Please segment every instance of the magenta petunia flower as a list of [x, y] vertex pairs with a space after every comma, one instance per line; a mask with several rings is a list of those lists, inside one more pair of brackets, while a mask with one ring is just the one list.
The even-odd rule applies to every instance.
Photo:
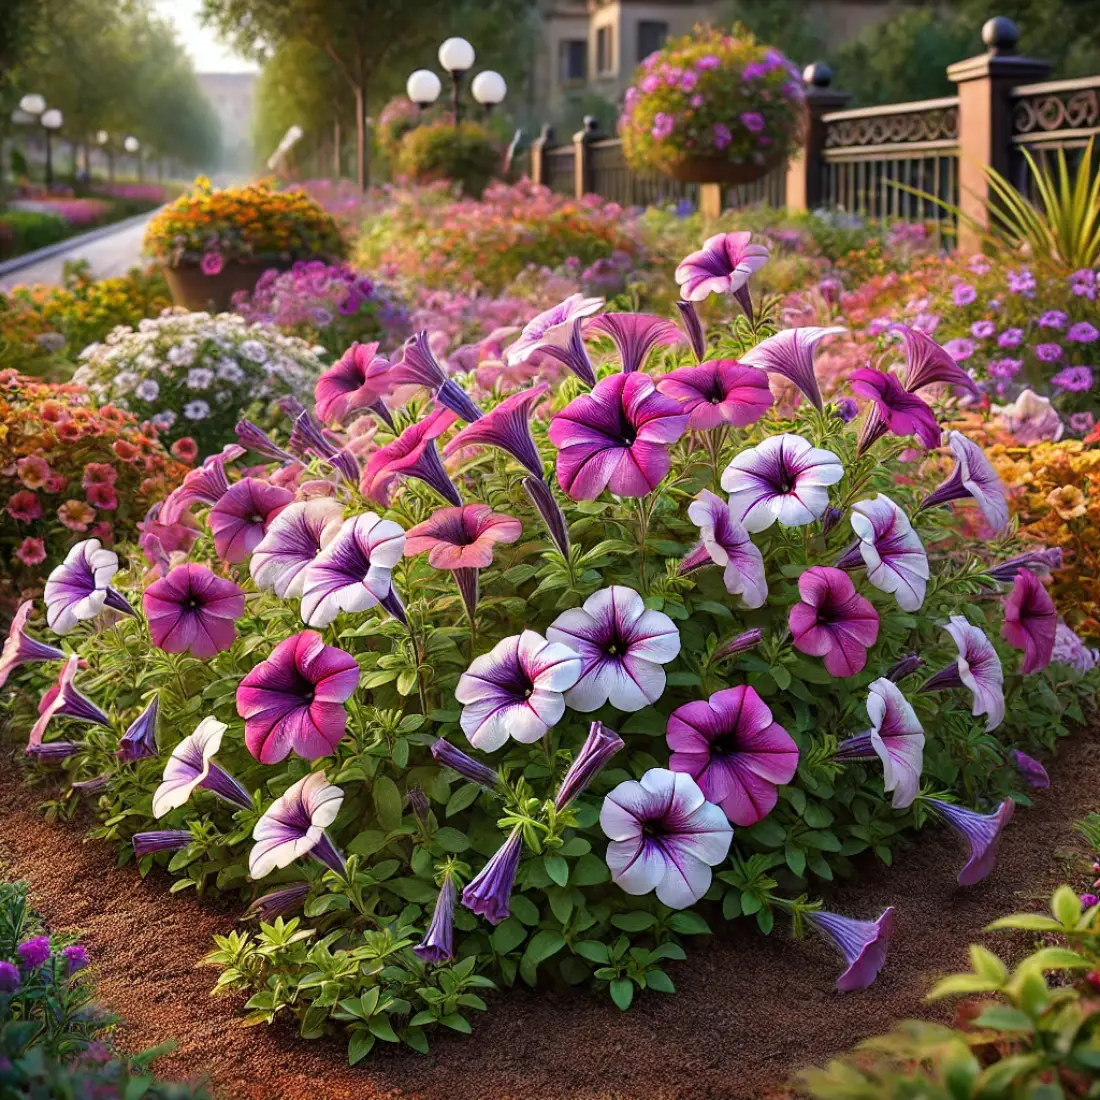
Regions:
[[764, 530], [777, 521], [784, 526], [802, 526], [820, 518], [828, 506], [828, 487], [840, 481], [843, 476], [843, 466], [839, 458], [830, 451], [815, 448], [804, 438], [790, 434], [769, 436], [758, 446], [744, 450], [734, 457], [721, 476], [721, 487], [730, 494], [730, 510], [750, 534]]
[[241, 809], [251, 810], [252, 806], [251, 798], [238, 781], [213, 762], [213, 758], [219, 750], [227, 725], [212, 717], [203, 719], [192, 733], [177, 745], [166, 763], [162, 781], [154, 793], [152, 800], [152, 814], [158, 820], [169, 812], [186, 804], [194, 790], [201, 787], [210, 791], [220, 799]]
[[310, 883], [298, 882], [269, 892], [253, 901], [246, 912], [246, 917], [257, 917], [262, 923], [273, 923], [277, 917], [287, 915], [303, 906], [310, 893]]
[[762, 607], [766, 601], [768, 592], [763, 560], [760, 550], [752, 543], [746, 530], [735, 516], [732, 506], [708, 490], [703, 490], [687, 509], [689, 517], [700, 529], [701, 544], [682, 560], [681, 573], [711, 562], [724, 568], [723, 580], [728, 593], [741, 596], [744, 607], [751, 609]]
[[71, 547], [62, 563], [52, 570], [45, 583], [44, 598], [47, 609], [47, 624], [54, 633], [61, 635], [71, 632], [79, 622], [95, 619], [109, 602], [110, 582], [118, 570], [118, 558], [115, 552], [103, 548], [99, 540], [92, 538], [77, 543]]
[[455, 699], [463, 705], [459, 724], [472, 745], [488, 753], [502, 747], [510, 736], [524, 745], [536, 742], [563, 717], [565, 706], [564, 692], [575, 684], [582, 671], [582, 659], [568, 646], [545, 639], [534, 631], [524, 630], [522, 634], [504, 639], [489, 652], [474, 659], [461, 677], [455, 691]]
[[530, 420], [534, 408], [550, 390], [549, 383], [542, 383], [507, 398], [478, 420], [464, 427], [444, 447], [444, 455], [448, 457], [469, 446], [488, 446], [500, 448], [517, 460], [536, 478], [543, 478], [542, 460], [530, 431]]
[[1100, 331], [1091, 322], [1083, 321], [1071, 325], [1066, 334], [1066, 338], [1071, 341], [1081, 343], [1092, 343], [1100, 339]]
[[320, 635], [313, 631], [303, 631], [280, 642], [267, 659], [257, 665], [241, 680], [236, 693], [237, 712], [245, 721], [245, 742], [250, 753], [263, 764], [279, 763], [292, 753], [309, 761], [332, 754], [346, 731], [347, 714], [344, 705], [358, 687], [360, 671], [357, 661], [349, 654], [337, 648], [325, 645]]
[[557, 305], [538, 315], [525, 325], [518, 339], [504, 352], [508, 365], [514, 365], [525, 361], [537, 351], [552, 347], [564, 350], [568, 348], [574, 329], [574, 322], [596, 313], [604, 305], [604, 298], [586, 298], [577, 292]]
[[992, 814], [982, 814], [954, 804], [935, 799], [927, 799], [928, 803], [937, 810], [959, 835], [968, 843], [971, 857], [956, 877], [960, 886], [974, 885], [983, 880], [992, 871], [1004, 828], [1012, 818], [1015, 805], [1011, 799], [1005, 799]]
[[806, 912], [805, 917], [843, 956], [848, 965], [836, 982], [837, 989], [842, 992], [849, 992], [868, 988], [875, 980], [884, 963], [894, 926], [894, 907], [889, 907], [874, 921], [860, 921], [822, 910]]
[[254, 844], [249, 856], [249, 876], [255, 880], [263, 879], [274, 870], [287, 867], [296, 859], [310, 855], [341, 876], [346, 872], [345, 862], [325, 831], [336, 820], [345, 794], [340, 788], [328, 783], [324, 772], [314, 772], [297, 781], [270, 805], [257, 822], [252, 833]]
[[898, 436], [915, 435], [926, 449], [938, 448], [941, 438], [940, 428], [932, 409], [918, 396], [908, 392], [893, 374], [868, 368], [854, 370], [850, 376], [850, 385], [854, 394], [872, 400], [873, 405], [868, 414], [858, 446], [857, 457], [862, 454], [879, 438], [888, 432]]
[[1073, 393], [1089, 391], [1094, 383], [1094, 376], [1091, 368], [1084, 366], [1076, 366], [1066, 368], [1052, 376], [1050, 380], [1055, 387]]
[[0, 689], [4, 686], [13, 670], [21, 665], [29, 663], [63, 660], [67, 657], [64, 651], [41, 642], [26, 633], [26, 627], [33, 610], [33, 601], [28, 600], [21, 603], [17, 609], [0, 653]]
[[1008, 523], [1009, 513], [1005, 488], [999, 476], [986, 457], [980, 447], [958, 431], [950, 431], [948, 440], [957, 462], [952, 474], [920, 503], [918, 511], [968, 497], [972, 497], [995, 532], [1000, 532]]
[[690, 417], [678, 401], [658, 393], [653, 381], [642, 372], [609, 376], [598, 383], [591, 393], [577, 397], [551, 419], [549, 440], [559, 449], [557, 476], [560, 487], [574, 500], [595, 500], [606, 487], [618, 496], [631, 497], [644, 496], [658, 486], [670, 469], [669, 447], [683, 435]]
[[682, 336], [677, 326], [670, 321], [650, 314], [632, 313], [604, 313], [589, 321], [585, 327], [585, 334], [599, 333], [609, 336], [617, 348], [624, 373], [629, 373], [643, 369], [647, 358], [654, 348], [673, 345], [681, 342]]
[[207, 567], [194, 563], [184, 563], [148, 587], [143, 595], [143, 606], [154, 646], [168, 653], [189, 653], [204, 660], [230, 648], [236, 637], [235, 623], [244, 613], [244, 593], [234, 582], [218, 577]]
[[857, 593], [848, 574], [833, 567], [814, 566], [804, 571], [797, 581], [802, 602], [791, 607], [789, 621], [795, 648], [812, 656], [823, 657], [826, 670], [833, 676], [844, 677], [855, 675], [866, 666], [867, 649], [876, 643], [879, 629], [879, 614], [868, 600]]
[[335, 537], [303, 572], [301, 615], [308, 626], [326, 627], [342, 611], [364, 611], [385, 601], [391, 595], [391, 572], [403, 555], [405, 534], [401, 527], [393, 521], [380, 519], [375, 513], [368, 512], [346, 519]]
[[365, 408], [375, 408], [392, 427], [388, 412], [378, 393], [375, 382], [380, 372], [389, 368], [388, 362], [378, 354], [378, 341], [365, 344], [353, 343], [335, 364], [320, 376], [314, 389], [315, 413], [321, 423], [343, 423], [350, 411]]
[[765, 373], [757, 368], [728, 359], [703, 362], [696, 366], [679, 368], [657, 379], [656, 386], [661, 393], [680, 401], [690, 416], [687, 429], [695, 431], [712, 429], [727, 424], [740, 428], [753, 424], [771, 408], [774, 400]]
[[884, 494], [853, 504], [850, 521], [859, 541], [838, 560], [837, 567], [843, 569], [857, 568], [861, 564], [866, 567], [868, 579], [879, 590], [893, 594], [902, 610], [915, 611], [922, 607], [930, 574], [927, 557], [919, 536], [900, 507]]
[[672, 752], [668, 768], [691, 775], [708, 801], [718, 804], [732, 824], [749, 827], [766, 818], [778, 801], [778, 787], [791, 781], [798, 767], [799, 751], [795, 742], [779, 724], [773, 721], [771, 710], [752, 687], [740, 686], [717, 692], [708, 699], [691, 702], [674, 710], [667, 721], [666, 740]]
[[434, 441], [455, 423], [456, 413], [442, 407], [436, 407], [428, 416], [405, 430], [398, 438], [375, 451], [369, 458], [361, 478], [360, 489], [365, 497], [382, 505], [388, 505], [392, 483], [399, 477], [413, 477], [425, 482], [451, 504], [461, 506], [462, 500], [446, 472]]
[[915, 393], [928, 385], [941, 384], [963, 389], [976, 396], [979, 392], [975, 383], [947, 352], [927, 334], [915, 328], [900, 323], [890, 324], [890, 331], [900, 333], [905, 346], [906, 368], [904, 387], [909, 393]]
[[1006, 711], [1003, 690], [1003, 669], [995, 649], [983, 631], [969, 623], [964, 616], [952, 616], [945, 628], [955, 642], [958, 652], [957, 660], [935, 674], [921, 686], [921, 693], [966, 686], [971, 692], [973, 699], [972, 715], [986, 714], [986, 731], [990, 732], [1002, 723]]
[[870, 730], [847, 739], [839, 744], [835, 759], [841, 761], [879, 758], [883, 767], [885, 793], [893, 792], [893, 809], [904, 809], [913, 803], [919, 791], [925, 741], [923, 728], [912, 706], [891, 679], [884, 677], [876, 680], [870, 685], [866, 708], [872, 725]]
[[285, 599], [302, 597], [305, 569], [314, 562], [317, 556], [338, 534], [343, 522], [343, 509], [340, 503], [329, 497], [319, 497], [311, 500], [294, 502], [282, 509], [269, 524], [265, 535], [253, 551], [250, 563], [250, 573], [258, 588], [273, 591], [278, 596]]
[[665, 691], [666, 675], [662, 666], [674, 660], [682, 648], [679, 631], [672, 619], [663, 613], [647, 608], [641, 596], [633, 589], [623, 586], [613, 586], [596, 591], [581, 607], [568, 610], [559, 615], [547, 630], [547, 639], [564, 645], [580, 656], [582, 664], [578, 681], [566, 692], [565, 701], [572, 709], [588, 713], [609, 702], [620, 711], [637, 711], [657, 701]]
[[[43, 738], [47, 727], [54, 717], [64, 717], [80, 722], [110, 728], [110, 722], [106, 714], [76, 687], [75, 678], [81, 663], [77, 655], [73, 654], [68, 657], [59, 674], [56, 684], [44, 694], [38, 705], [39, 716], [31, 730], [28, 739], [27, 753], [32, 755], [35, 750], [50, 750], [50, 746], [43, 745]], [[54, 742], [59, 746], [64, 743]]]
[[1034, 573], [1025, 568], [1017, 572], [1012, 592], [1004, 602], [1004, 620], [1002, 626], [1002, 637], [1015, 648], [1023, 650], [1025, 655], [1020, 672], [1026, 675], [1040, 671], [1050, 664], [1053, 652], [1058, 618], [1056, 608], [1047, 589]]
[[179, 522], [184, 512], [196, 503], [215, 504], [229, 489], [229, 482], [225, 470], [225, 464], [245, 455], [245, 448], [237, 444], [227, 444], [221, 452], [206, 459], [201, 466], [189, 471], [178, 488], [166, 498], [158, 518], [161, 524], [172, 525]]
[[757, 367], [769, 373], [777, 374], [793, 383], [811, 402], [819, 411], [823, 411], [823, 400], [814, 369], [814, 353], [817, 344], [824, 338], [845, 333], [847, 329], [840, 327], [820, 327], [809, 326], [783, 330], [766, 339], [741, 356], [741, 364]]
[[222, 272], [224, 264], [224, 257], [220, 252], [214, 251], [209, 251], [203, 254], [200, 264], [200, 268], [203, 274], [207, 276], [216, 276]]
[[160, 852], [179, 851], [189, 846], [193, 842], [194, 837], [190, 830], [156, 830], [137, 833], [132, 836], [132, 845], [136, 859], [140, 860], [146, 857]]
[[482, 415], [480, 410], [458, 384], [448, 376], [433, 354], [427, 330], [421, 331], [408, 339], [402, 349], [401, 358], [381, 373], [375, 391], [379, 397], [399, 386], [423, 386], [433, 393], [438, 403], [451, 410], [463, 421], [472, 422]]
[[294, 502], [294, 493], [256, 478], [246, 477], [232, 485], [211, 509], [209, 519], [216, 552], [223, 561], [234, 563], [245, 562], [262, 540], [271, 523], [282, 510]]
[[600, 816], [601, 829], [610, 840], [606, 857], [613, 881], [629, 895], [644, 895], [656, 889], [657, 900], [671, 908], [684, 909], [696, 903], [708, 890], [712, 881], [712, 867], [724, 861], [732, 840], [733, 828], [720, 808], [706, 800], [696, 781], [688, 774], [653, 767], [639, 781], [629, 780], [618, 785], [604, 799]]
[[319, 458], [338, 472], [341, 477], [353, 485], [360, 480], [361, 472], [357, 458], [349, 447], [338, 448], [306, 409], [296, 415], [289, 443], [290, 448], [304, 457], [314, 456]]
[[702, 248], [686, 256], [676, 268], [675, 277], [683, 300], [693, 302], [701, 301], [713, 294], [732, 294], [751, 319], [752, 307], [748, 286], [751, 276], [768, 261], [771, 253], [765, 244], [751, 243], [751, 233], [747, 231], [715, 234], [706, 240]]

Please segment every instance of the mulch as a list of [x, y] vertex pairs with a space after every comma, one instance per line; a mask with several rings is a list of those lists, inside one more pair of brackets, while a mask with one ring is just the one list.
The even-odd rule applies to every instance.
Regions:
[[[677, 995], [641, 995], [627, 1014], [589, 991], [509, 991], [492, 998], [489, 1012], [474, 1019], [474, 1035], [438, 1034], [427, 1056], [387, 1046], [353, 1069], [346, 1066], [342, 1042], [301, 1042], [290, 1027], [240, 1027], [240, 998], [210, 998], [216, 971], [194, 967], [216, 934], [232, 929], [236, 915], [186, 894], [169, 896], [167, 878], [156, 874], [143, 882], [132, 867], [118, 869], [111, 845], [84, 840], [81, 825], [45, 825], [36, 807], [44, 794], [23, 786], [16, 766], [8, 765], [0, 778], [0, 849], [8, 875], [29, 880], [37, 906], [54, 929], [79, 929], [94, 961], [100, 1001], [127, 1021], [121, 1039], [133, 1051], [175, 1038], [179, 1049], [156, 1064], [165, 1076], [205, 1080], [221, 1096], [246, 1100], [763, 1100], [805, 1065], [818, 1064], [907, 1016], [949, 1019], [950, 1006], [926, 1006], [921, 999], [935, 977], [967, 968], [966, 949], [990, 920], [1015, 910], [1040, 907], [1064, 873], [1063, 855], [1085, 849], [1071, 825], [1098, 805], [1100, 742], [1085, 730], [1066, 740], [1051, 767], [1052, 789], [1038, 793], [1035, 808], [1019, 811], [1005, 834], [996, 870], [982, 885], [962, 891], [954, 882], [963, 854], [948, 830], [929, 829], [889, 868], [868, 862], [860, 879], [830, 891], [829, 907], [854, 915], [873, 916], [890, 903], [897, 907], [896, 930], [886, 967], [870, 991], [842, 996], [832, 989], [839, 959], [816, 938], [796, 943], [780, 930], [765, 938], [747, 921], [734, 922], [718, 937], [690, 941], [688, 962], [671, 965]], [[983, 937], [992, 949], [1011, 955], [1028, 949], [1027, 939], [1001, 936]]]

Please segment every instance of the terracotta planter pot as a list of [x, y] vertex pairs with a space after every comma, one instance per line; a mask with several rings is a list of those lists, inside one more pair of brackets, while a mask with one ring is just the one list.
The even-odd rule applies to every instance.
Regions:
[[199, 266], [163, 267], [163, 272], [174, 304], [193, 311], [206, 310], [213, 312], [223, 312], [230, 308], [232, 296], [239, 290], [252, 292], [263, 273], [273, 267], [281, 271], [289, 270], [292, 265], [290, 261], [280, 261], [249, 263], [229, 260], [217, 275], [205, 275]]
[[720, 157], [685, 157], [667, 169], [666, 174], [679, 181], [689, 183], [715, 183], [733, 185], [754, 183], [780, 164], [782, 157], [773, 154], [761, 163], [734, 163]]

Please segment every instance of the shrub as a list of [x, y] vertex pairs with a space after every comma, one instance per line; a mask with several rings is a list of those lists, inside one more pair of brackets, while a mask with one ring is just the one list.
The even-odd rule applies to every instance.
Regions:
[[10, 258], [48, 246], [71, 235], [71, 224], [57, 214], [12, 210], [0, 214], [0, 260]]
[[391, 167], [396, 164], [402, 140], [406, 133], [420, 124], [422, 112], [419, 107], [406, 96], [402, 95], [390, 99], [380, 114], [375, 131], [376, 141], [387, 162]]
[[139, 429], [136, 418], [112, 406], [94, 407], [82, 386], [45, 384], [9, 371], [0, 371], [0, 512], [0, 558], [3, 562], [4, 585], [0, 590], [0, 605], [9, 606], [24, 592], [40, 590], [43, 563], [63, 556], [74, 542], [92, 535], [106, 545], [133, 541], [145, 512], [181, 479], [187, 469], [172, 458], [159, 441], [156, 432]]
[[321, 258], [332, 259], [341, 257], [346, 249], [335, 220], [302, 190], [278, 191], [270, 180], [215, 190], [208, 179], [198, 178], [191, 193], [182, 195], [152, 218], [145, 233], [145, 251], [162, 264], [175, 267], [200, 265], [209, 274], [217, 273], [225, 262], [272, 263]]
[[456, 184], [466, 196], [479, 199], [489, 183], [501, 170], [502, 153], [492, 135], [486, 128], [475, 122], [464, 122], [456, 126], [446, 120], [407, 129], [400, 142], [395, 163], [397, 174], [419, 184], [447, 181]]
[[[869, 985], [882, 964], [894, 914], [855, 926], [809, 897], [867, 852], [889, 862], [910, 830], [943, 818], [970, 841], [961, 884], [985, 877], [1016, 800], [1028, 801], [1013, 749], [1051, 751], [1097, 677], [1054, 661], [1056, 611], [1010, 528], [1004, 490], [976, 444], [953, 432], [943, 471], [900, 463], [915, 426], [930, 446], [954, 400], [926, 390], [920, 365], [939, 349], [914, 341], [904, 421], [894, 417], [895, 391], [868, 371], [852, 384], [888, 397], [857, 425], [822, 402], [812, 370], [813, 330], [772, 331], [765, 316], [692, 340], [696, 353], [739, 362], [700, 368], [670, 321], [641, 314], [593, 315], [599, 304], [572, 298], [525, 329], [482, 415], [420, 337], [393, 366], [355, 350], [323, 376], [315, 395], [330, 434], [300, 420], [288, 445], [304, 464], [244, 424], [242, 442], [279, 460], [231, 482], [225, 453], [206, 462], [160, 509], [167, 524], [197, 506], [204, 528], [185, 560], [151, 553], [151, 584], [142, 561], [106, 562], [90, 583], [135, 612], [104, 623], [65, 594], [90, 573], [89, 550], [57, 568], [48, 612], [72, 650], [56, 681], [50, 665], [15, 670], [12, 729], [29, 731], [28, 755], [77, 782], [95, 778], [96, 834], [131, 847], [142, 871], [166, 862], [177, 888], [245, 894], [263, 923], [217, 941], [218, 989], [245, 991], [249, 1023], [293, 1017], [307, 1038], [344, 1025], [355, 1062], [379, 1039], [425, 1048], [435, 1023], [465, 1031], [486, 986], [548, 976], [604, 989], [625, 1010], [639, 990], [673, 991], [666, 965], [718, 920], [747, 917], [767, 934], [784, 915], [849, 945], [856, 932], [867, 951], [847, 958], [840, 989]], [[531, 357], [587, 315], [591, 351], [571, 345], [572, 377], [531, 388]], [[764, 367], [797, 379], [807, 400], [789, 415], [774, 411]], [[963, 514], [981, 513], [968, 534], [941, 504], [970, 496]], [[394, 429], [362, 411], [388, 392]], [[59, 686], [39, 717], [28, 700], [54, 682]], [[90, 719], [77, 740], [61, 722], [76, 711]], [[26, 653], [25, 616], [8, 653]], [[440, 403], [430, 411], [414, 390], [427, 386]]]
[[135, 328], [117, 328], [107, 335], [103, 343], [87, 347], [72, 380], [87, 387], [94, 399], [134, 413], [139, 419], [151, 421], [167, 441], [193, 437], [203, 455], [218, 449], [231, 438], [242, 409], [268, 409], [280, 396], [308, 394], [322, 366], [316, 355], [324, 350], [263, 324], [248, 325], [241, 315], [196, 313], [175, 310], [142, 322]]
[[635, 170], [656, 169], [669, 173], [691, 158], [709, 158], [733, 164], [781, 163], [793, 149], [800, 127], [806, 91], [798, 69], [776, 49], [759, 45], [748, 31], [740, 27], [732, 36], [714, 27], [674, 40], [644, 60], [624, 96], [624, 109], [619, 124], [625, 158]]

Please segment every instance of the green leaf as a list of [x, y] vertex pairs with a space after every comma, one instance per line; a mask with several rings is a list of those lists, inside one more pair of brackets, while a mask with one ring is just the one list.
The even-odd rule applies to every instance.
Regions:
[[609, 881], [610, 873], [604, 860], [593, 854], [588, 854], [580, 857], [573, 866], [570, 876], [571, 881], [574, 886], [580, 887], [596, 885]]
[[443, 848], [445, 852], [456, 854], [467, 850], [471, 846], [468, 837], [457, 829], [445, 826], [435, 831], [432, 839]]
[[1008, 1006], [1000, 1005], [987, 1007], [973, 1022], [974, 1026], [991, 1028], [1003, 1031], [1013, 1031], [1032, 1032], [1034, 1028], [1033, 1022], [1024, 1012]]
[[470, 1024], [464, 1017], [457, 1013], [451, 1013], [444, 1016], [440, 1019], [440, 1023], [452, 1029], [469, 1035], [473, 1031]]
[[1055, 918], [1067, 929], [1075, 927], [1082, 911], [1082, 904], [1077, 894], [1068, 886], [1063, 885], [1058, 888], [1052, 899], [1051, 910]]
[[444, 811], [445, 817], [451, 817], [471, 805], [476, 799], [481, 789], [477, 784], [467, 783], [461, 786], [450, 796]]
[[925, 1000], [932, 1001], [951, 996], [967, 995], [975, 993], [994, 992], [1000, 988], [1000, 983], [974, 974], [961, 974], [948, 977], [939, 981], [926, 996]]
[[1029, 956], [1022, 962], [1021, 966], [1033, 966], [1043, 970], [1074, 969], [1089, 969], [1092, 965], [1089, 960], [1069, 949], [1057, 947], [1048, 947], [1039, 950]]
[[706, 921], [695, 912], [687, 911], [680, 911], [675, 913], [668, 919], [667, 924], [675, 932], [686, 935], [697, 935], [710, 934], [712, 930]]
[[438, 888], [434, 882], [424, 879], [405, 877], [386, 881], [385, 888], [392, 891], [404, 900], [420, 904], [434, 904], [438, 895]]
[[640, 911], [633, 911], [616, 914], [611, 918], [611, 923], [616, 927], [627, 932], [641, 932], [653, 926], [656, 922], [656, 917], [651, 913]]
[[610, 994], [613, 1001], [620, 1010], [625, 1012], [630, 1008], [634, 995], [634, 985], [631, 980], [624, 978], [617, 978], [610, 983]]
[[349, 1041], [348, 1050], [349, 1065], [355, 1065], [370, 1053], [375, 1043], [375, 1037], [368, 1032], [360, 1030], [353, 1033]]
[[672, 980], [663, 970], [652, 968], [645, 972], [647, 988], [668, 994], [675, 993], [676, 989]]
[[551, 888], [546, 891], [551, 910], [558, 921], [563, 925], [567, 924], [575, 907], [571, 890], [560, 888]]
[[1052, 918], [1039, 914], [1028, 914], [1024, 913], [1000, 918], [985, 927], [986, 931], [1009, 929], [1016, 929], [1033, 931], [1054, 932], [1062, 930], [1062, 925]]
[[510, 917], [496, 927], [490, 938], [493, 949], [499, 954], [507, 954], [516, 949], [527, 937], [527, 929], [514, 917]]
[[371, 1018], [368, 1023], [368, 1027], [371, 1033], [378, 1038], [388, 1042], [400, 1042], [400, 1038], [393, 1029], [392, 1025], [387, 1017], [383, 1015], [376, 1015]]
[[607, 965], [610, 957], [607, 945], [597, 940], [582, 940], [573, 944], [573, 950], [582, 957], [596, 964]]
[[395, 829], [401, 824], [402, 814], [402, 796], [395, 782], [387, 776], [379, 775], [374, 780], [372, 794], [375, 807], [379, 822], [384, 829], [389, 830]]
[[565, 943], [564, 937], [560, 933], [549, 930], [544, 930], [537, 933], [530, 941], [524, 954], [525, 958], [530, 960], [532, 964], [536, 966], [561, 950]]
[[969, 948], [969, 955], [972, 967], [975, 973], [985, 979], [1001, 984], [1007, 979], [1008, 974], [1007, 967], [997, 956], [980, 945], [972, 944]]
[[534, 926], [540, 922], [541, 916], [539, 909], [536, 904], [527, 897], [521, 894], [513, 894], [510, 903], [512, 915], [517, 918], [525, 925]]
[[555, 853], [547, 853], [543, 858], [543, 865], [548, 875], [558, 886], [563, 887], [567, 885], [569, 877], [569, 866], [567, 861], [561, 856]]

